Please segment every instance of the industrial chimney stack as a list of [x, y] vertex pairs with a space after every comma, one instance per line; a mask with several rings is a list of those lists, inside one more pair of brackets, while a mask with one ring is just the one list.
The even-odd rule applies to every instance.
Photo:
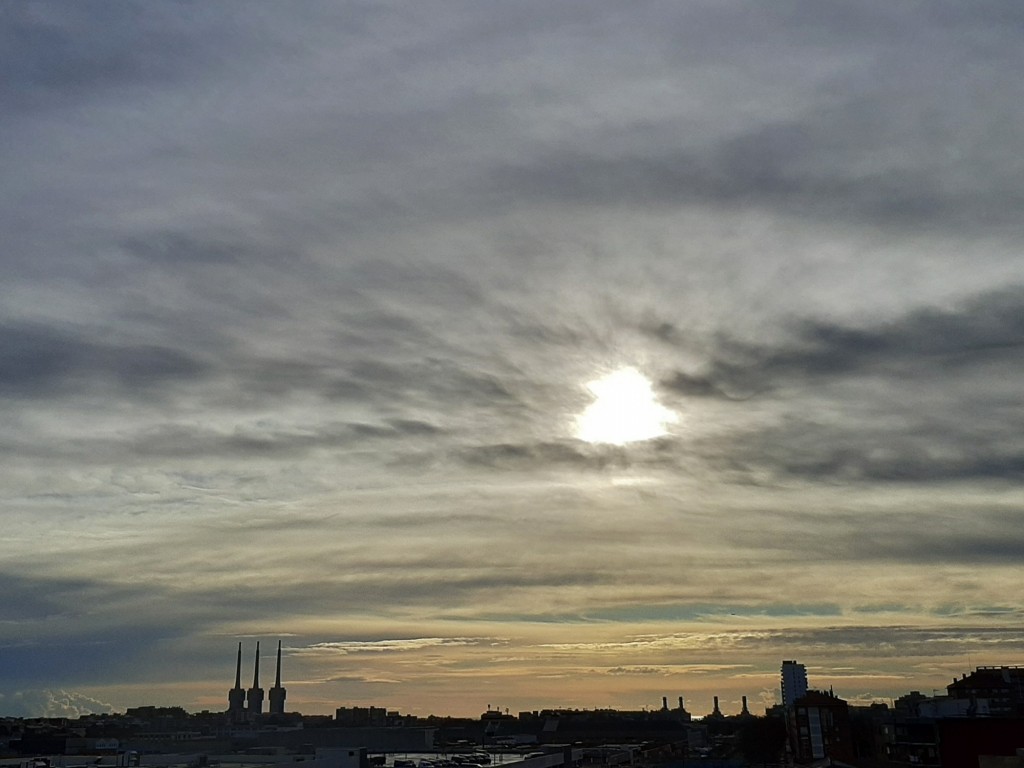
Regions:
[[247, 692], [248, 710], [251, 719], [262, 714], [264, 698], [264, 690], [259, 687], [259, 642], [257, 642], [256, 651], [253, 685]]
[[235, 723], [243, 722], [245, 718], [245, 692], [241, 686], [241, 673], [242, 645], [239, 641], [236, 668], [236, 672], [234, 688], [230, 689], [228, 693], [228, 714], [231, 721]]
[[281, 641], [279, 641], [277, 652], [276, 674], [275, 685], [269, 692], [269, 709], [271, 715], [280, 714], [284, 713], [286, 690], [281, 684]]

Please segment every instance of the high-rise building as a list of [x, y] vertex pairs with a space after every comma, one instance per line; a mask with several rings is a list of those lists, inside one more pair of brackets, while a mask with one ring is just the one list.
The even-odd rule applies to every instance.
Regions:
[[798, 663], [794, 660], [783, 660], [781, 670], [781, 680], [782, 702], [786, 708], [790, 708], [797, 699], [805, 695], [808, 689], [808, 684], [805, 665]]

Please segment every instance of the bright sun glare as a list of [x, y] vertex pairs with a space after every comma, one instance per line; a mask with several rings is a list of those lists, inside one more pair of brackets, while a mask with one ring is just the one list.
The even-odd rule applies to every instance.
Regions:
[[652, 439], [666, 434], [668, 425], [678, 421], [678, 415], [658, 402], [649, 380], [635, 368], [627, 367], [618, 370], [600, 379], [588, 383], [587, 387], [597, 399], [577, 417], [576, 428], [579, 439], [592, 443], [606, 443], [618, 445]]

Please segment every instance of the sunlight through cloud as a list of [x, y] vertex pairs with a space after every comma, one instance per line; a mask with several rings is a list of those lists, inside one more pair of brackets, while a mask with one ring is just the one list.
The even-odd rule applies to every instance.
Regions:
[[667, 426], [678, 421], [678, 414], [658, 402], [650, 381], [633, 366], [620, 369], [586, 385], [596, 398], [576, 419], [576, 432], [579, 439], [592, 443], [604, 443], [618, 445], [656, 438], [667, 434]]

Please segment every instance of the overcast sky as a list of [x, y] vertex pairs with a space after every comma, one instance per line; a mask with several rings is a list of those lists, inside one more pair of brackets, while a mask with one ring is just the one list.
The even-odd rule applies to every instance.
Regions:
[[[369, 704], [421, 714], [565, 706], [639, 708], [684, 695], [693, 714], [775, 698], [782, 658], [806, 662], [812, 683], [855, 701], [941, 687], [974, 665], [1023, 663], [1024, 363], [1024, 7], [1016, 0], [693, 2], [6, 2], [0, 4], [0, 501], [1, 505], [0, 714], [74, 713], [148, 704], [225, 709], [239, 640], [248, 677], [257, 638], [268, 655], [282, 639], [289, 709], [312, 713]], [[620, 445], [580, 439], [593, 381], [626, 368], [647, 378], [663, 419], [663, 435]]]

